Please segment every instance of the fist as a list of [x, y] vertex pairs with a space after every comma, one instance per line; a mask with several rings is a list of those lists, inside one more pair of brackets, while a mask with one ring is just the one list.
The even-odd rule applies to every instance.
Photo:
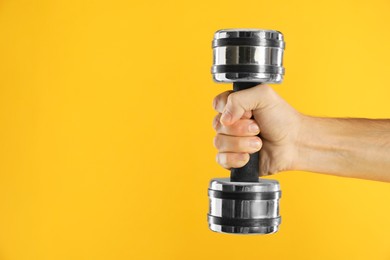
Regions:
[[213, 127], [217, 133], [214, 139], [214, 145], [218, 151], [216, 159], [219, 164], [226, 169], [243, 167], [248, 162], [250, 153], [260, 152], [259, 168], [259, 172], [262, 176], [292, 169], [296, 152], [296, 145], [299, 139], [299, 133], [301, 121], [303, 116], [294, 109], [286, 102], [270, 87], [266, 85], [260, 85], [255, 87], [237, 92], [228, 91], [220, 94], [214, 98], [213, 107], [218, 113], [213, 121]]

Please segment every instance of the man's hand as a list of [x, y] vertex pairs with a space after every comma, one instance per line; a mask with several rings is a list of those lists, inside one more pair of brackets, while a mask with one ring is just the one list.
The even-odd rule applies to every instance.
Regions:
[[[214, 119], [213, 126], [217, 133], [214, 143], [219, 152], [217, 156], [217, 162], [226, 169], [243, 167], [249, 160], [249, 154], [260, 150], [260, 162], [259, 169], [260, 175], [266, 175], [273, 174], [278, 172], [292, 169], [297, 151], [297, 143], [302, 120], [303, 116], [294, 109], [287, 103], [268, 85], [260, 85], [252, 88], [234, 93], [230, 91], [222, 93], [215, 98], [213, 104], [215, 110], [220, 113]], [[254, 120], [250, 118], [254, 115]]]
[[[219, 113], [214, 120], [214, 127], [217, 132], [215, 139], [215, 145], [218, 150], [217, 162], [226, 168], [238, 168], [243, 166], [249, 161], [249, 154], [260, 150], [260, 175], [267, 175], [288, 170], [299, 170], [331, 174], [339, 176], [350, 177], [390, 182], [390, 119], [329, 118], [310, 117], [299, 113], [274, 92], [267, 84], [236, 92], [225, 92], [217, 96], [214, 100], [214, 107]], [[250, 119], [253, 114], [254, 120]]]

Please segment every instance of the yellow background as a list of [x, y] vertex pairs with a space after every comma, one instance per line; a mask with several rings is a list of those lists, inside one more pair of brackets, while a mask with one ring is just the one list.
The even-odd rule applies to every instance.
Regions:
[[236, 236], [217, 234], [208, 230], [206, 216], [208, 208], [207, 189], [209, 180], [214, 177], [228, 176], [228, 172], [219, 167], [214, 160], [216, 152], [212, 144], [213, 132], [211, 122], [214, 115], [211, 105], [212, 97], [232, 86], [212, 83], [210, 71], [212, 57], [211, 42], [214, 31], [224, 28], [266, 28], [279, 30], [284, 33], [287, 44], [285, 55], [286, 76], [283, 85], [274, 86], [278, 93], [300, 111], [313, 115], [326, 116], [390, 118], [390, 5], [389, 1], [293, 1], [287, 0], [225, 1], [20, 1], [2, 0], [0, 7], [0, 260], [37, 259], [265, 259], [390, 259], [390, 185], [385, 183], [341, 178], [304, 172], [285, 172], [272, 177], [279, 180], [282, 186], [281, 212], [283, 221], [278, 234], [267, 236]]

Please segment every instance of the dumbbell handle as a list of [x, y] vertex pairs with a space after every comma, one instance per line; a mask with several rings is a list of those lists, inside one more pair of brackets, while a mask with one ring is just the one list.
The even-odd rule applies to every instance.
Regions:
[[[232, 168], [231, 171], [230, 180], [233, 182], [258, 182], [259, 180], [259, 163], [260, 157], [259, 152], [255, 152], [257, 153], [250, 154], [250, 158], [247, 164], [244, 166], [240, 168]], [[260, 84], [259, 82], [234, 82], [233, 85], [233, 90], [234, 92], [250, 88]], [[253, 120], [253, 115], [252, 118]]]

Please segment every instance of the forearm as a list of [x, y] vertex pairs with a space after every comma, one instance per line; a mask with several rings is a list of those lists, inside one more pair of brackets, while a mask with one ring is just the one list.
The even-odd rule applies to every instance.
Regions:
[[340, 176], [385, 181], [390, 182], [390, 120], [353, 119], [331, 118], [320, 118], [304, 116], [302, 122], [300, 133], [297, 142], [297, 150], [292, 167], [295, 170], [300, 170], [331, 174]]

